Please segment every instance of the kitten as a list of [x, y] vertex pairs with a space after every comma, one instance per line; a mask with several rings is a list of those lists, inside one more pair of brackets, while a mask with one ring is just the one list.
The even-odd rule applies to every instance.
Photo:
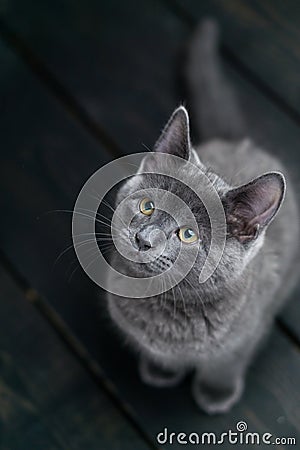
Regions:
[[[115, 253], [111, 264], [125, 274], [136, 277], [149, 277], [166, 271], [172, 267], [180, 249], [188, 262], [193, 242], [197, 239], [201, 249], [191, 270], [178, 285], [159, 295], [151, 296], [151, 284], [149, 280], [149, 297], [137, 299], [108, 294], [108, 308], [112, 318], [139, 353], [139, 371], [144, 382], [156, 386], [173, 386], [180, 382], [189, 370], [194, 369], [192, 389], [193, 397], [200, 408], [210, 414], [227, 412], [240, 398], [244, 384], [245, 372], [258, 345], [272, 324], [275, 315], [295, 283], [295, 267], [298, 237], [298, 210], [293, 191], [288, 181], [285, 195], [286, 171], [280, 162], [245, 137], [245, 127], [233, 92], [220, 71], [217, 50], [217, 29], [213, 21], [205, 21], [200, 26], [191, 45], [187, 66], [187, 76], [194, 104], [195, 123], [205, 143], [193, 148], [190, 143], [188, 114], [184, 107], [179, 107], [172, 115], [154, 148], [155, 152], [181, 157], [179, 171], [184, 172], [188, 160], [199, 168], [199, 177], [204, 172], [217, 192], [224, 208], [227, 231], [225, 246], [221, 260], [213, 274], [203, 283], [199, 283], [199, 275], [211, 241], [210, 219], [203, 204], [191, 189], [170, 177], [153, 173], [142, 174], [143, 170], [160, 171], [150, 155], [144, 159], [138, 172], [119, 189], [116, 204], [124, 200], [134, 219], [128, 228], [117, 232], [129, 251], [143, 256], [160, 242], [151, 241], [150, 233], [154, 230], [161, 230], [167, 238], [163, 253], [151, 262], [133, 262]], [[161, 189], [176, 195], [190, 207], [198, 224], [199, 236], [187, 221], [184, 211], [176, 224], [168, 213], [155, 208], [154, 200], [136, 192], [145, 189]], [[192, 173], [193, 181], [197, 183], [197, 173]]]

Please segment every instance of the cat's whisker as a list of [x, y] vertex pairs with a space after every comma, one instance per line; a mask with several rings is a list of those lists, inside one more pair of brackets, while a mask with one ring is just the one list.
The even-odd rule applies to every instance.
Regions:
[[[111, 233], [95, 232], [89, 232], [87, 233], [81, 233], [74, 235], [74, 237], [89, 236], [99, 236], [110, 237], [112, 240], [113, 238]], [[123, 237], [119, 236], [114, 236], [114, 239], [123, 239]]]
[[64, 254], [65, 254], [72, 249], [74, 249], [74, 245], [72, 244], [71, 244], [58, 255], [53, 264], [53, 269]]
[[[99, 217], [103, 218], [99, 220], [105, 220], [108, 222], [108, 226], [111, 226], [116, 229], [120, 230], [120, 228], [115, 225], [117, 224], [113, 223], [112, 219], [109, 218], [98, 212], [96, 213], [96, 217]], [[125, 227], [126, 227], [126, 225], [120, 216], [115, 211], [114, 214], [119, 218]], [[103, 200], [103, 204], [110, 207], [110, 205]], [[94, 212], [87, 209], [85, 211], [88, 212], [92, 213]], [[112, 211], [114, 211], [113, 209], [112, 209], [111, 207]], [[82, 208], [82, 211], [84, 211], [84, 210]]]
[[142, 142], [141, 144], [145, 149], [151, 153], [154, 151], [150, 149], [146, 144]]
[[113, 213], [115, 212], [115, 208], [111, 205], [105, 200], [103, 200], [103, 204], [110, 209]]
[[136, 168], [137, 170], [139, 167], [139, 165], [133, 163], [127, 162], [126, 161], [126, 165], [128, 165]]
[[[175, 286], [171, 288], [174, 297], [175, 299], [176, 295], [175, 292], [174, 294], [175, 288], [179, 290], [181, 297], [183, 306], [184, 314], [185, 318], [187, 318], [187, 314], [186, 307], [185, 303], [184, 298], [180, 284], [180, 281], [179, 283], [175, 285]], [[171, 279], [172, 280], [176, 282], [175, 276], [170, 272], [167, 274]]]
[[79, 263], [76, 268], [75, 266], [75, 268], [71, 273], [68, 279], [69, 284], [70, 283], [73, 276], [78, 269], [82, 267], [81, 266]]
[[101, 250], [101, 252], [103, 256], [113, 252], [116, 251], [115, 247], [113, 246], [105, 248], [102, 252]]
[[165, 293], [164, 280], [162, 277], [161, 282], [163, 291], [161, 295], [159, 297], [160, 307], [163, 308], [164, 304], [163, 306], [163, 302], [165, 297]]
[[173, 303], [174, 307], [173, 310], [173, 316], [175, 320], [176, 317], [176, 297], [177, 296], [173, 295]]
[[[89, 245], [91, 245], [97, 241], [100, 245], [103, 241], [106, 245], [106, 243], [110, 242], [113, 247], [113, 241], [121, 241], [124, 239], [121, 237], [116, 236], [112, 239], [111, 235], [107, 235], [107, 237], [102, 237], [102, 233], [101, 237], [97, 237], [101, 234], [100, 233], [81, 233], [83, 234], [75, 235], [75, 237], [87, 236], [89, 235], [93, 236], [97, 236], [96, 239], [86, 239], [83, 241], [76, 244], [76, 248], [79, 248], [85, 245], [91, 244]], [[55, 267], [64, 254], [73, 249], [75, 250], [75, 247], [73, 242], [72, 244], [62, 251], [55, 260], [53, 265], [53, 269]]]
[[[59, 254], [55, 261], [53, 265], [54, 268], [63, 255], [72, 249], [74, 249], [74, 244], [71, 244]], [[77, 244], [76, 243], [76, 247], [81, 247], [83, 245], [90, 243], [94, 241], [93, 239], [88, 239], [90, 240], [86, 240]]]
[[95, 195], [91, 194], [88, 194], [90, 198], [95, 199], [95, 200], [99, 201], [99, 205], [101, 204], [102, 200], [103, 200], [95, 189], [93, 189], [93, 191]]
[[168, 298], [168, 292], [167, 283], [164, 277], [162, 277], [161, 280], [162, 280], [163, 290], [163, 307], [165, 308], [167, 304]]
[[116, 214], [116, 215], [120, 220], [123, 224], [126, 229], [127, 227], [127, 226], [119, 214], [118, 215], [116, 209], [115, 209], [108, 203], [104, 200], [103, 199], [103, 204], [105, 205], [112, 210], [113, 213]]
[[196, 298], [199, 299], [199, 300], [201, 304], [202, 308], [204, 308], [204, 303], [200, 295], [199, 296], [199, 291], [197, 290], [196, 289], [190, 282], [187, 277], [184, 280], [184, 282], [187, 282], [192, 289], [193, 289], [196, 294]]
[[186, 323], [187, 325], [187, 313], [186, 306], [184, 298], [180, 284], [179, 282], [177, 286], [176, 286], [179, 290], [181, 297], [183, 305], [184, 315]]
[[[175, 320], [176, 317], [176, 295], [174, 295], [174, 291], [172, 286], [171, 288], [172, 295], [173, 301], [173, 316]], [[165, 275], [171, 282], [175, 280], [173, 278], [171, 274], [171, 273], [165, 272]]]
[[81, 255], [81, 259], [84, 264], [87, 262], [89, 262], [85, 260], [87, 260], [91, 258], [91, 257], [97, 254], [99, 254], [100, 250], [98, 249], [88, 249], [85, 253]]
[[[80, 211], [69, 210], [65, 209], [60, 209], [62, 210], [56, 210], [48, 211], [47, 214], [56, 212], [74, 214], [84, 217], [85, 217], [90, 220], [94, 220], [94, 221], [103, 225], [107, 227], [112, 227], [112, 226], [118, 231], [123, 231], [120, 229], [114, 224], [112, 224], [111, 220], [108, 218], [99, 213], [95, 213], [92, 211], [87, 209], [83, 209]], [[97, 214], [98, 215], [106, 220], [108, 222], [104, 222], [104, 221], [97, 218]], [[83, 211], [89, 212], [92, 214], [87, 214], [82, 212]]]
[[167, 291], [166, 287], [166, 283], [164, 279], [163, 278], [164, 288], [164, 298], [163, 296], [164, 300], [164, 307], [166, 307], [168, 299]]
[[[109, 227], [111, 226], [111, 222], [108, 223], [103, 221], [99, 219], [95, 216], [83, 213], [79, 211], [72, 211], [72, 213], [78, 215], [82, 217], [84, 217], [90, 220], [92, 220], [103, 225], [107, 227]], [[70, 211], [66, 211], [64, 212], [68, 212]]]
[[[85, 262], [84, 259], [86, 259], [100, 252], [99, 248], [98, 246], [96, 250], [93, 246], [92, 248], [86, 249], [88, 250], [82, 253], [81, 251], [81, 259], [83, 263]], [[78, 263], [78, 266], [80, 266], [79, 262], [77, 257], [76, 257], [70, 262], [68, 270], [67, 271], [76, 263]]]
[[[86, 266], [85, 268], [86, 272], [91, 265], [92, 264], [100, 257], [99, 253], [97, 251], [97, 257]], [[73, 270], [70, 276], [68, 281], [71, 282], [71, 280], [75, 273], [78, 269], [80, 266], [81, 268], [80, 264], [79, 266], [74, 269], [76, 270]]]
[[[151, 290], [153, 282], [153, 277], [149, 277], [149, 282], [145, 292], [146, 294], [150, 291], [151, 293]], [[151, 297], [151, 295], [148, 296]]]
[[[94, 194], [95, 195], [89, 194], [90, 197], [95, 199], [99, 201], [101, 203], [103, 202], [104, 204], [105, 201], [103, 197], [101, 198], [100, 194], [95, 190], [97, 189], [92, 188], [92, 191]], [[111, 192], [110, 192], [105, 195], [106, 196], [112, 197], [111, 196]]]
[[82, 211], [86, 212], [90, 212], [92, 214], [88, 216], [93, 218], [93, 214], [94, 215], [100, 214], [98, 213], [88, 209], [82, 208], [80, 208], [80, 211], [71, 210], [65, 209], [59, 209], [48, 211], [45, 214], [45, 215], [53, 213], [67, 213], [71, 214], [78, 213]]
[[94, 217], [92, 216], [96, 215], [96, 217], [102, 217], [100, 218], [107, 220], [110, 224], [111, 222], [111, 220], [106, 216], [105, 216], [102, 214], [98, 212], [93, 211], [88, 209], [82, 208], [78, 209], [79, 212], [91, 213], [91, 217]]

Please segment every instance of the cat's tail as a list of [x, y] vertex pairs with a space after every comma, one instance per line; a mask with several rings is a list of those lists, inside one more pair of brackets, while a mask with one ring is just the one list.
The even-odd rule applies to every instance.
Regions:
[[239, 139], [245, 137], [246, 131], [244, 120], [240, 111], [237, 99], [233, 90], [223, 74], [218, 51], [219, 31], [217, 23], [211, 19], [204, 19], [197, 28], [190, 45], [187, 57], [186, 74], [191, 107], [194, 119], [194, 123], [200, 136], [204, 140], [215, 138], [221, 138], [233, 140]]

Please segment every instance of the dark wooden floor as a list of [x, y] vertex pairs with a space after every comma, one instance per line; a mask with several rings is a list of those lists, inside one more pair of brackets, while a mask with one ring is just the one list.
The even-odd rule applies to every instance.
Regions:
[[[0, 237], [0, 449], [55, 449], [133, 449], [158, 448], [154, 436], [166, 426], [171, 431], [219, 432], [235, 428], [236, 421], [247, 421], [249, 431], [295, 437], [300, 441], [300, 317], [299, 288], [279, 318], [268, 345], [250, 370], [246, 391], [242, 400], [228, 415], [209, 418], [197, 410], [190, 397], [188, 381], [178, 388], [161, 391], [147, 387], [139, 381], [133, 356], [114, 332], [104, 311], [97, 290], [77, 266], [73, 251], [67, 252], [54, 264], [59, 254], [71, 244], [71, 213], [48, 213], [54, 210], [71, 210], [81, 186], [96, 169], [116, 156], [143, 150], [142, 142], [151, 147], [172, 109], [184, 99], [177, 83], [180, 56], [193, 27], [205, 15], [215, 16], [221, 24], [224, 62], [228, 74], [238, 89], [256, 140], [282, 158], [298, 183], [300, 163], [300, 4], [294, 1], [188, 0], [101, 1], [57, 0], [0, 2], [0, 75], [1, 135], [0, 198], [1, 212]], [[277, 448], [291, 448], [283, 444]]]

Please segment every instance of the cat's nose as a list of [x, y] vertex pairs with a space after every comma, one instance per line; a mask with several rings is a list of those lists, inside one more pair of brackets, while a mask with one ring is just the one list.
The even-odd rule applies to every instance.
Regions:
[[152, 246], [150, 240], [144, 237], [141, 232], [137, 232], [135, 236], [135, 239], [137, 244], [140, 251], [145, 251], [149, 250]]

